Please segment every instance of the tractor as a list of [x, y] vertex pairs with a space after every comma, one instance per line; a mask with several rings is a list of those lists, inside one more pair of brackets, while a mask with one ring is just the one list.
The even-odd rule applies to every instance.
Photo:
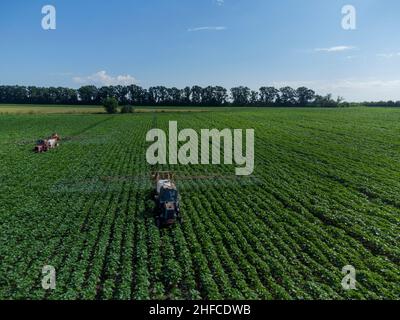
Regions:
[[182, 217], [180, 213], [179, 198], [179, 194], [176, 185], [173, 180], [174, 178], [172, 172], [157, 172], [152, 175], [155, 182], [155, 199], [157, 212], [156, 219], [156, 223], [158, 227], [166, 227], [171, 226], [177, 223], [177, 222], [182, 223]]
[[35, 147], [34, 151], [37, 153], [42, 153], [48, 151], [48, 144], [47, 140], [46, 140], [40, 139], [42, 140], [38, 140]]
[[38, 140], [34, 149], [35, 152], [37, 153], [41, 153], [46, 152], [50, 149], [52, 149], [58, 147], [59, 145], [60, 138], [58, 134], [56, 133], [54, 133], [50, 138], [46, 139], [42, 139]]

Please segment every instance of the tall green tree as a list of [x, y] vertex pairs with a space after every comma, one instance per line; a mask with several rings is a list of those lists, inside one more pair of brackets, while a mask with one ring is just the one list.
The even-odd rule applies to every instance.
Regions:
[[90, 85], [86, 86], [82, 86], [82, 87], [78, 89], [79, 98], [82, 104], [91, 104], [97, 102], [99, 102], [98, 95], [99, 92], [96, 86]]
[[315, 97], [315, 92], [312, 90], [305, 87], [301, 87], [296, 90], [296, 92], [299, 106], [305, 106], [309, 104]]
[[279, 90], [274, 87], [261, 87], [259, 91], [260, 99], [260, 103], [264, 105], [269, 106], [275, 104], [279, 99]]
[[297, 100], [296, 101], [297, 95], [296, 90], [288, 86], [287, 86], [280, 89], [280, 104], [284, 106], [292, 106], [296, 104]]
[[245, 105], [249, 104], [250, 100], [251, 92], [250, 88], [241, 86], [240, 87], [236, 87], [231, 89], [231, 94], [233, 102], [233, 104], [238, 105]]
[[118, 112], [118, 100], [114, 97], [108, 97], [103, 101], [103, 105], [105, 109], [108, 114], [114, 114]]
[[196, 85], [191, 88], [191, 90], [192, 104], [196, 105], [200, 105], [202, 102], [202, 97], [203, 91], [202, 87]]
[[259, 102], [259, 92], [255, 91], [252, 90], [250, 94], [250, 104], [253, 105], [257, 105]]
[[182, 103], [186, 105], [190, 105], [191, 103], [191, 88], [188, 86], [181, 90]]

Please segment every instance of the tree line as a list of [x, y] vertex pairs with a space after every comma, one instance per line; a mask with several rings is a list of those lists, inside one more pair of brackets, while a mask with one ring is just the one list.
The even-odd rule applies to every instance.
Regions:
[[366, 102], [362, 103], [362, 105], [372, 107], [400, 107], [400, 101], [394, 101], [390, 100], [388, 101], [384, 101], [370, 102]]
[[209, 86], [205, 87], [195, 86], [179, 89], [175, 87], [169, 88], [162, 86], [156, 86], [146, 89], [137, 85], [121, 86], [109, 86], [99, 87], [88, 85], [76, 89], [57, 87], [13, 86], [0, 86], [0, 103], [17, 104], [63, 104], [101, 105], [107, 98], [114, 97], [120, 105], [155, 106], [223, 106], [227, 105], [242, 106], [308, 106], [331, 107], [346, 106], [342, 98], [333, 99], [331, 94], [323, 96], [317, 94], [311, 89], [304, 87], [295, 89], [288, 86], [279, 89], [274, 87], [261, 87], [257, 92], [245, 86], [236, 87], [229, 90], [220, 86]]

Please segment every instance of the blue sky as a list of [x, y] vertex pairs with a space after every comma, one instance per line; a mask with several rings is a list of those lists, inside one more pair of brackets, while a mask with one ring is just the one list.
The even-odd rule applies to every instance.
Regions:
[[[321, 93], [331, 92], [353, 101], [385, 99], [400, 100], [400, 18], [400, 1], [396, 0], [219, 0], [119, 0], [109, 1], [87, 0], [3, 0], [0, 5], [0, 84], [10, 84], [77, 87], [91, 83], [98, 85], [136, 83], [145, 87], [160, 85], [182, 87], [186, 85], [221, 85], [228, 88], [238, 85], [246, 85], [254, 89], [264, 85], [290, 85], [294, 87], [305, 85]], [[44, 31], [41, 26], [42, 8], [46, 4], [54, 5], [57, 11], [57, 30]], [[343, 5], [352, 4], [357, 12], [357, 30], [344, 30], [341, 25]]]

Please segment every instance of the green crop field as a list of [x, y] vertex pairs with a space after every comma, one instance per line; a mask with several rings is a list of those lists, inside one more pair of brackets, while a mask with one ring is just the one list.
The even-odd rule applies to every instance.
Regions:
[[[100, 114], [105, 113], [103, 106], [89, 105], [80, 105], [76, 106], [70, 105], [36, 105], [28, 104], [24, 105], [6, 104], [0, 104], [0, 115], [34, 114]], [[147, 106], [135, 108], [135, 113], [155, 112], [159, 113], [166, 112], [196, 112], [215, 111], [216, 107], [191, 107], [177, 106], [155, 107], [156, 106]], [[218, 107], [217, 110], [222, 111], [228, 111], [233, 108], [227, 107]], [[244, 108], [237, 107], [234, 109], [239, 110]]]
[[22, 105], [4, 104], [0, 104], [0, 115], [15, 114], [83, 114], [90, 113], [88, 114], [96, 113], [100, 113], [104, 112], [104, 108], [100, 106], [80, 106], [58, 105]]
[[[363, 108], [333, 109], [241, 109], [192, 113], [167, 111], [163, 113], [138, 113], [130, 115], [75, 114], [0, 114], [0, 299], [332, 299], [400, 299], [400, 110]], [[145, 155], [148, 144], [145, 140], [146, 132], [155, 127], [167, 130], [169, 120], [177, 120], [179, 129], [230, 128], [255, 128], [255, 171], [251, 177], [233, 178], [234, 167], [230, 165], [167, 166], [155, 168], [147, 164]], [[150, 174], [155, 169], [171, 169], [181, 177], [210, 175], [210, 179], [176, 179], [181, 196], [181, 211], [185, 222], [172, 228], [158, 229], [148, 205], [152, 189]], [[63, 139], [59, 148], [42, 154], [32, 153], [35, 140], [48, 136], [56, 130]], [[42, 290], [42, 269], [46, 264], [56, 268], [56, 290]], [[351, 264], [356, 270], [357, 290], [344, 290], [341, 283], [344, 276], [341, 268]]]

